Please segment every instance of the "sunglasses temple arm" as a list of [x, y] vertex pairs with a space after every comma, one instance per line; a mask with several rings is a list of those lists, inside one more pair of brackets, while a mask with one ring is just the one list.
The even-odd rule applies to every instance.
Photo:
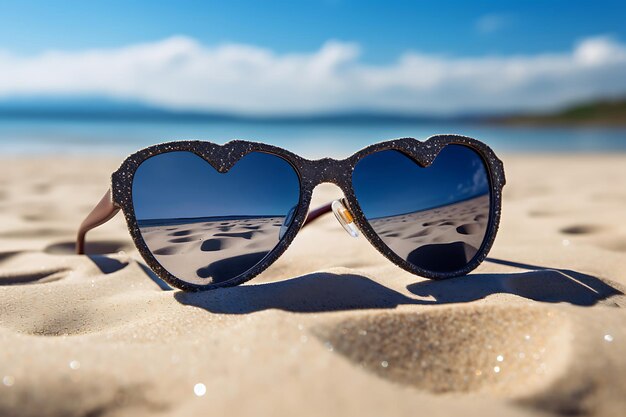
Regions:
[[330, 213], [332, 210], [331, 206], [332, 202], [329, 202], [312, 210], [308, 213], [307, 217], [302, 227], [306, 226], [321, 216], [327, 213]]
[[112, 218], [119, 212], [120, 208], [113, 203], [110, 188], [100, 201], [83, 221], [80, 226], [77, 234], [76, 245], [76, 254], [84, 254], [85, 238], [87, 232], [105, 223]]

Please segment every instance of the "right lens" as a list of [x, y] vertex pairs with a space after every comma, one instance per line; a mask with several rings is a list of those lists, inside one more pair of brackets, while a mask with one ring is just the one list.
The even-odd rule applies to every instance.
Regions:
[[490, 193], [488, 172], [481, 157], [471, 148], [460, 145], [447, 145], [429, 167], [422, 167], [405, 154], [395, 150], [386, 150], [366, 156], [357, 163], [353, 172], [353, 188], [359, 204], [368, 222], [379, 237], [391, 250], [408, 262], [422, 269], [435, 272], [455, 272], [465, 267], [473, 258], [481, 247], [487, 232], [490, 210]]
[[178, 151], [159, 154], [144, 161], [135, 172], [132, 189], [133, 207], [142, 238], [158, 262], [175, 277], [189, 283], [203, 285], [226, 282], [249, 271], [274, 249], [290, 226], [299, 202], [299, 177], [289, 162], [275, 155], [258, 152], [253, 152], [243, 157], [226, 173], [220, 173], [200, 157], [190, 152]]

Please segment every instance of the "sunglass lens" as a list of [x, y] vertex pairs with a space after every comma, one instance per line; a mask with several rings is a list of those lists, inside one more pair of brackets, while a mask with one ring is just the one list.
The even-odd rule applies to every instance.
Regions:
[[177, 278], [188, 283], [202, 285], [222, 283], [241, 276], [258, 264], [276, 247], [292, 223], [299, 200], [299, 178], [291, 164], [278, 156], [259, 152], [250, 153], [237, 162], [227, 173], [220, 173], [200, 157], [190, 152], [178, 151], [156, 155], [143, 162], [135, 172], [132, 189], [133, 206], [141, 236], [157, 262]]
[[470, 148], [462, 145], [447, 145], [429, 167], [422, 167], [407, 155], [395, 150], [386, 150], [366, 156], [357, 163], [353, 173], [353, 186], [359, 205], [369, 224], [385, 245], [398, 256], [420, 269], [438, 273], [449, 273], [461, 270], [476, 256], [485, 239], [490, 216], [490, 185], [488, 172], [482, 157]]

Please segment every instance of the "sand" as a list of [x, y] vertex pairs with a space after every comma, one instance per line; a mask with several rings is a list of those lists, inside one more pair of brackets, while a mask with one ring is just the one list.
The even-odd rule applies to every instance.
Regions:
[[369, 223], [386, 245], [402, 258], [413, 264], [426, 269], [439, 272], [452, 271], [463, 268], [476, 254], [481, 246], [485, 236], [489, 219], [490, 200], [488, 194], [460, 202], [439, 207], [403, 214], [370, 219]]
[[[626, 285], [626, 156], [516, 156], [504, 156], [508, 176], [500, 233], [488, 261], [468, 277], [436, 282], [414, 276], [389, 263], [362, 238], [352, 239], [330, 214], [303, 230], [285, 254], [269, 270], [244, 286], [194, 294], [168, 290], [140, 261], [120, 216], [88, 236], [88, 256], [72, 255], [73, 237], [78, 223], [103, 192], [117, 159], [34, 159], [0, 160], [0, 416], [84, 416], [199, 415], [312, 416], [329, 415], [392, 416], [416, 415], [517, 416], [566, 414], [616, 416], [626, 411], [626, 321], [624, 289]], [[314, 194], [314, 206], [341, 195], [333, 185], [320, 186]]]
[[[187, 282], [203, 285], [227, 281], [245, 272], [261, 261], [277, 244], [288, 227], [285, 216], [241, 216], [235, 217], [139, 220], [140, 234], [158, 262], [177, 277]], [[415, 265], [434, 271], [448, 271], [460, 269], [475, 256], [485, 237], [489, 214], [489, 195], [484, 195], [464, 201], [439, 207], [408, 213], [371, 219], [370, 224], [386, 244], [404, 259]]]
[[139, 223], [141, 235], [158, 262], [174, 275], [186, 282], [202, 285], [227, 281], [245, 272], [261, 261], [279, 242], [282, 231], [286, 231], [285, 216], [267, 217], [249, 216], [245, 218], [195, 219], [187, 219], [175, 221], [158, 221], [159, 225], [153, 225], [154, 221]]

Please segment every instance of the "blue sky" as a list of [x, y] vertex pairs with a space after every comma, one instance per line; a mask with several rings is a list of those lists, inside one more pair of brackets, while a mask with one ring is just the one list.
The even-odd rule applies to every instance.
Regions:
[[489, 193], [488, 179], [486, 171], [481, 159], [474, 151], [466, 147], [455, 145], [445, 147], [433, 162], [427, 169], [420, 168], [414, 161], [398, 151], [386, 151], [374, 153], [362, 159], [355, 167], [352, 178], [354, 190], [365, 216], [369, 219], [400, 215], [447, 205], [466, 200]]
[[626, 95], [626, 2], [610, 1], [493, 1], [381, 2], [332, 0], [316, 2], [292, 1], [230, 1], [222, 2], [124, 1], [85, 1], [2, 1], [0, 10], [0, 100], [21, 96], [99, 96], [179, 109], [221, 110], [242, 113], [305, 113], [357, 109], [411, 112], [486, 112], [554, 108], [579, 100]]
[[270, 48], [277, 52], [313, 51], [329, 39], [357, 42], [363, 47], [365, 59], [373, 61], [392, 59], [406, 50], [458, 55], [519, 54], [568, 50], [574, 42], [590, 36], [605, 35], [626, 39], [626, 2], [622, 1], [435, 1], [354, 1], [338, 0], [316, 1], [132, 1], [3, 1], [0, 5], [0, 46], [15, 52], [31, 53], [49, 49], [74, 50], [93, 47], [109, 47], [156, 40], [175, 35], [187, 35], [205, 44], [242, 43]]
[[209, 217], [250, 216], [286, 216], [290, 210], [298, 204], [300, 188], [298, 175], [289, 163], [277, 156], [256, 152], [250, 153], [240, 160], [225, 175], [219, 173], [198, 156], [189, 152], [169, 152], [149, 159], [138, 168], [133, 181], [133, 202], [136, 215], [139, 220], [154, 219], [171, 219]]

